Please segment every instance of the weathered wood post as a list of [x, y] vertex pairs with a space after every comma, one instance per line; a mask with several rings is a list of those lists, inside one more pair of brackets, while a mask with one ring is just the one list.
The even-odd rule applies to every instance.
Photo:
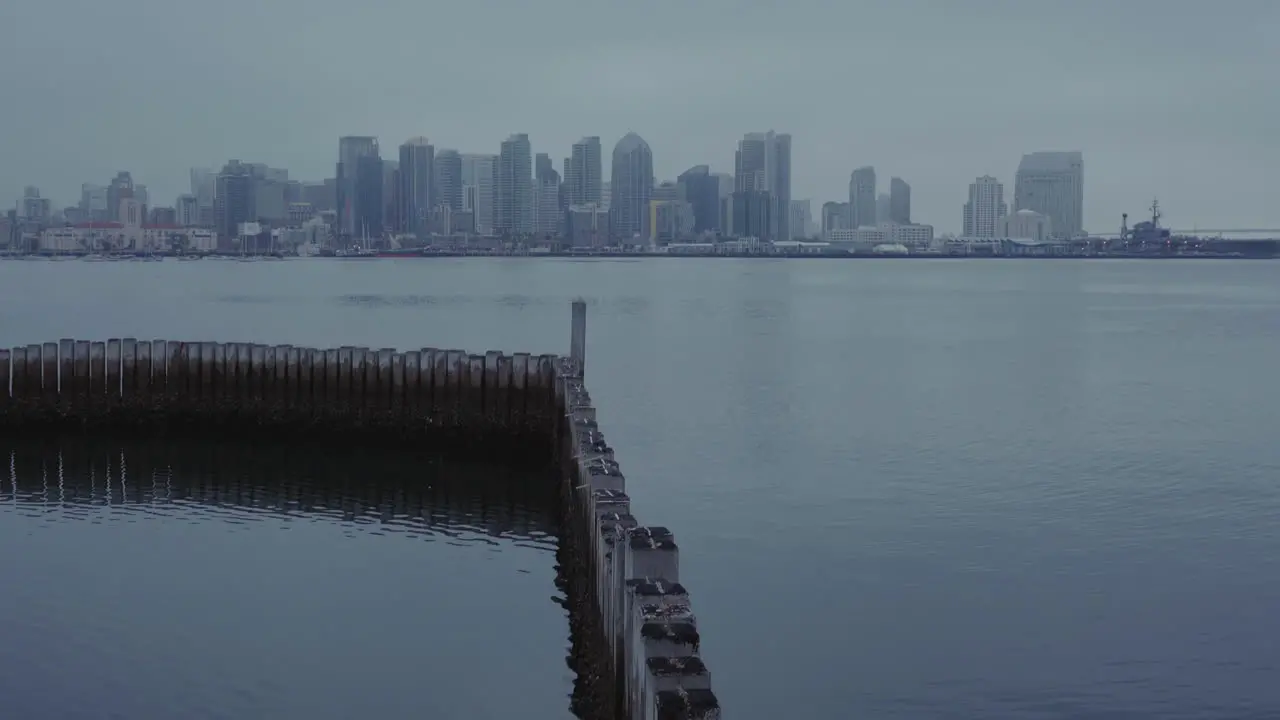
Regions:
[[586, 301], [580, 297], [572, 301], [572, 318], [570, 348], [570, 356], [576, 377], [580, 379], [584, 377], [586, 341]]

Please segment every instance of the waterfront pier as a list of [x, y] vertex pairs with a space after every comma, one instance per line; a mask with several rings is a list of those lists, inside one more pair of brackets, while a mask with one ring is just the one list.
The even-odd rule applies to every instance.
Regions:
[[561, 514], [558, 583], [564, 593], [574, 645], [571, 658], [577, 677], [572, 708], [580, 717], [613, 720], [720, 718], [708, 668], [701, 659], [697, 621], [679, 571], [679, 548], [669, 528], [641, 523], [631, 515], [625, 477], [603, 433], [585, 383], [587, 320], [585, 301], [573, 302], [569, 350], [565, 356], [426, 348], [406, 351], [349, 347], [322, 349], [240, 343], [123, 339], [87, 341], [69, 339], [0, 350], [0, 432], [168, 433], [178, 430], [199, 437], [242, 433], [271, 436], [340, 434], [349, 442], [392, 442], [503, 454], [532, 453], [554, 464]]

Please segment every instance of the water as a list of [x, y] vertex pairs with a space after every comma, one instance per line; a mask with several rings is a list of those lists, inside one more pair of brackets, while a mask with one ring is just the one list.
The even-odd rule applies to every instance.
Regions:
[[[1212, 261], [603, 261], [442, 259], [358, 262], [82, 264], [0, 263], [0, 344], [13, 345], [67, 337], [125, 336], [254, 341], [303, 345], [436, 346], [554, 352], [567, 349], [570, 297], [589, 299], [588, 383], [624, 469], [637, 516], [675, 529], [716, 689], [729, 716], [747, 719], [791, 716], [906, 718], [1257, 718], [1280, 716], [1275, 608], [1280, 605], [1280, 450], [1275, 419], [1280, 397], [1280, 263]], [[486, 648], [468, 676], [389, 675], [377, 689], [317, 682], [319, 696], [374, 702], [405, 696], [460, 703], [521, 682], [519, 674], [489, 665], [505, 653], [546, 656], [550, 688], [521, 683], [517, 692], [555, 696], [543, 717], [565, 712], [564, 621], [552, 604], [550, 556], [541, 564], [469, 581], [493, 589], [481, 609], [475, 592], [447, 587], [415, 597], [420, 614], [452, 607], [449, 628], [468, 630], [507, 613], [548, 613], [547, 623], [506, 621], [507, 644]], [[198, 546], [176, 533], [165, 538], [170, 557], [203, 551], [217, 558], [207, 594], [184, 594], [187, 610], [164, 625], [136, 615], [113, 645], [87, 635], [80, 643], [104, 660], [58, 676], [62, 691], [101, 701], [110, 682], [130, 684], [102, 668], [145, 661], [145, 648], [179, 629], [214, 645], [253, 641], [255, 655], [301, 657], [329, 653], [332, 673], [359, 672], [383, 652], [372, 644], [345, 662], [334, 648], [360, 639], [273, 634], [280, 617], [201, 630], [205, 605], [234, 603], [254, 556], [232, 546]], [[119, 551], [146, 522], [99, 527], [95, 543], [78, 542], [61, 521], [32, 526], [18, 508], [0, 505], [5, 548], [0, 570], [15, 585], [56, 581], [85, 587], [83, 566], [134, 606], [168, 566]], [[404, 540], [404, 554], [376, 565], [385, 586], [395, 586], [408, 559], [476, 570], [451, 545]], [[435, 640], [410, 628], [400, 631], [435, 669], [456, 651], [479, 652], [457, 634]], [[206, 706], [229, 714], [250, 673], [237, 676], [200, 675]], [[325, 567], [328, 544], [282, 546], [272, 564]], [[218, 653], [169, 640], [165, 665], [212, 666]], [[29, 620], [5, 613], [5, 635], [25, 625], [32, 644], [60, 622], [60, 614]], [[253, 601], [283, 608], [299, 601], [295, 583], [259, 587]], [[5, 692], [39, 685], [39, 672], [5, 659]], [[302, 702], [276, 662], [252, 676], [280, 684], [270, 698]], [[395, 537], [349, 538], [325, 521], [338, 538], [394, 554]], [[414, 614], [388, 604], [374, 613], [390, 625]]]

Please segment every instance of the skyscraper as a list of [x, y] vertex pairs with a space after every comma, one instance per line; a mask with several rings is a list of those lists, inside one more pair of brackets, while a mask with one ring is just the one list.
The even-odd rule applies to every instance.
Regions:
[[[876, 209], [876, 177], [874, 167], [865, 166], [854, 170], [851, 175], [849, 190], [849, 203], [851, 216], [849, 220], [849, 228], [854, 229], [862, 227], [872, 227], [877, 224]], [[892, 208], [892, 197], [890, 203]]]
[[[370, 136], [344, 136], [339, 139], [339, 158], [336, 168], [336, 194], [338, 221], [338, 234], [348, 237], [355, 237], [362, 233], [362, 225], [357, 219], [357, 198], [362, 192], [369, 193], [370, 189], [359, 187], [358, 167], [361, 157], [380, 158], [377, 138]], [[380, 166], [376, 181], [378, 188], [377, 193], [380, 201], [382, 181]], [[365, 178], [372, 182], [371, 175]], [[381, 216], [381, 207], [377, 211]]]
[[683, 191], [683, 200], [692, 206], [693, 220], [693, 232], [698, 233], [717, 230], [720, 226], [719, 218], [720, 214], [719, 209], [720, 198], [719, 189], [719, 178], [710, 173], [709, 165], [697, 165], [678, 176], [677, 182]]
[[994, 177], [987, 175], [977, 178], [969, 187], [969, 200], [964, 206], [963, 235], [967, 237], [996, 237], [998, 220], [1008, 213], [1003, 197], [1003, 185]]
[[109, 184], [107, 188], [107, 217], [113, 221], [119, 221], [120, 209], [120, 202], [125, 199], [131, 199], [133, 195], [134, 184], [130, 173], [122, 170]]
[[558, 236], [563, 230], [564, 214], [561, 209], [561, 179], [548, 154], [540, 153], [535, 156], [534, 201], [534, 220], [535, 232], [542, 236]]
[[461, 158], [463, 193], [463, 209], [472, 213], [475, 232], [482, 235], [489, 235], [493, 233], [494, 201], [494, 181], [497, 162], [497, 156], [489, 154], [462, 154]]
[[[790, 226], [791, 172], [791, 136], [787, 134], [778, 134], [771, 130], [763, 133], [748, 133], [741, 139], [735, 158], [735, 192], [754, 191], [767, 193], [775, 207], [770, 209], [766, 239], [787, 241], [792, 237]], [[757, 197], [753, 197], [752, 203], [766, 202]]]
[[1083, 232], [1083, 167], [1082, 152], [1036, 152], [1023, 156], [1017, 170], [1015, 186], [1014, 210], [1031, 210], [1049, 216], [1054, 234], [1063, 237], [1075, 237]]
[[[890, 201], [889, 214], [887, 220], [899, 224], [911, 224], [911, 189], [909, 184], [897, 177], [892, 177], [890, 183]], [[882, 220], [885, 218], [877, 218]]]
[[434, 193], [433, 202], [435, 206], [447, 206], [451, 212], [459, 212], [463, 210], [462, 189], [462, 163], [460, 154], [456, 150], [448, 149], [440, 149], [435, 158], [434, 168], [433, 189]]
[[402, 144], [399, 149], [398, 198], [397, 206], [400, 232], [412, 233], [424, 238], [433, 202], [434, 148], [425, 137], [414, 137]]
[[523, 235], [532, 233], [534, 229], [531, 144], [528, 135], [522, 133], [512, 135], [501, 143], [495, 180], [495, 200], [494, 229], [498, 234]]
[[230, 160], [216, 177], [215, 206], [215, 220], [217, 233], [224, 238], [237, 238], [239, 234], [240, 224], [254, 221], [256, 217], [256, 200], [252, 172], [249, 166], [236, 160]]
[[573, 145], [571, 155], [566, 161], [564, 182], [566, 186], [567, 201], [569, 205], [581, 205], [601, 202], [602, 180], [602, 159], [600, 138], [596, 135], [583, 138]]
[[618, 141], [612, 152], [610, 213], [612, 217], [610, 225], [614, 236], [624, 241], [630, 241], [642, 232], [650, 201], [654, 182], [652, 154], [649, 145], [637, 133], [629, 132]]

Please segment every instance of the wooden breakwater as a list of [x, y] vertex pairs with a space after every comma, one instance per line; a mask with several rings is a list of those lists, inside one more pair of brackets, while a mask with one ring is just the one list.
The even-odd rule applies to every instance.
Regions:
[[544, 447], [557, 428], [556, 380], [558, 356], [492, 352], [472, 354], [459, 350], [427, 348], [405, 352], [349, 346], [329, 349], [243, 343], [194, 342], [122, 338], [96, 342], [71, 339], [0, 350], [0, 426], [25, 428], [62, 427], [183, 426], [237, 430], [269, 427], [277, 432], [298, 431], [310, 434], [326, 431], [376, 430], [378, 435], [483, 445], [520, 439]]
[[68, 427], [105, 431], [120, 427], [270, 428], [274, 435], [292, 430], [307, 433], [334, 430], [367, 438], [392, 435], [412, 441], [442, 440], [499, 452], [522, 446], [537, 446], [559, 466], [562, 525], [558, 581], [565, 593], [574, 645], [570, 659], [577, 674], [573, 702], [579, 717], [612, 720], [720, 719], [721, 711], [700, 653], [700, 637], [687, 590], [681, 583], [676, 540], [666, 527], [641, 524], [631, 513], [625, 477], [602, 431], [584, 380], [586, 353], [586, 304], [574, 301], [568, 356], [466, 352], [428, 348], [405, 352], [352, 347], [322, 349], [252, 344], [123, 339], [98, 342], [67, 340], [0, 351], [0, 429], [39, 430]]

